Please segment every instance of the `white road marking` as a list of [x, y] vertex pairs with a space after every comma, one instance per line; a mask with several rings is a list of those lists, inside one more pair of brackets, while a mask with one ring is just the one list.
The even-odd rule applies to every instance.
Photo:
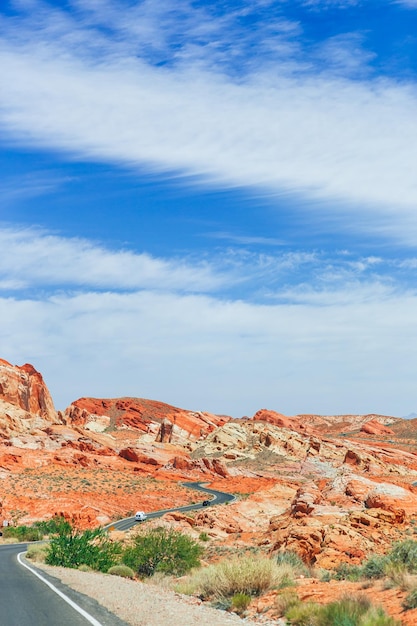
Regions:
[[26, 553], [22, 552], [18, 554], [17, 558], [20, 564], [27, 569], [36, 576], [53, 591], [58, 595], [66, 602], [86, 619], [90, 623], [94, 626], [104, 626], [90, 615], [56, 587], [34, 569], [21, 560], [21, 557]]

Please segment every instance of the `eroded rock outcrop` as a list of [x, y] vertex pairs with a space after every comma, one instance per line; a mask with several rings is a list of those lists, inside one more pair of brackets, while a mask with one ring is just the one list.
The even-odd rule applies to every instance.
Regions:
[[45, 384], [41, 374], [30, 364], [26, 364], [20, 367], [12, 365], [6, 361], [0, 359], [0, 399], [33, 415], [39, 416], [52, 423], [56, 423], [57, 416], [51, 396]]
[[60, 417], [56, 411], [49, 391], [40, 373], [31, 364], [26, 364], [21, 367], [12, 365], [6, 361], [0, 359], [0, 431], [5, 436], [33, 431], [35, 429], [45, 429], [50, 425], [60, 423]]
[[395, 435], [394, 431], [390, 428], [373, 419], [361, 426], [361, 432], [372, 435], [377, 436], [391, 436]]
[[146, 441], [157, 441], [163, 443], [171, 443], [181, 445], [203, 438], [211, 432], [231, 419], [226, 416], [219, 416], [209, 413], [188, 411], [160, 402], [138, 398], [97, 399], [93, 398], [80, 398], [70, 405], [65, 412], [66, 422], [71, 425], [102, 432], [106, 430], [118, 429], [131, 430]]

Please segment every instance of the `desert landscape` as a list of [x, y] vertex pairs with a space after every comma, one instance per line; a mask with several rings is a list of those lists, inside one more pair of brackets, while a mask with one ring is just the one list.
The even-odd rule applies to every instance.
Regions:
[[[330, 602], [346, 592], [367, 594], [403, 625], [417, 624], [417, 609], [404, 610], [405, 586], [390, 586], [378, 580], [366, 583], [323, 576], [323, 572], [332, 572], [343, 566], [361, 565], [371, 555], [386, 555], [395, 543], [417, 537], [417, 420], [380, 415], [307, 415], [285, 416], [271, 409], [261, 409], [252, 417], [235, 418], [173, 407], [157, 401], [138, 398], [79, 398], [63, 411], [57, 411], [41, 374], [31, 365], [16, 366], [0, 359], [0, 524], [27, 525], [61, 515], [79, 529], [95, 528], [132, 515], [138, 508], [149, 512], [203, 500], [204, 496], [181, 485], [185, 481], [202, 481], [212, 488], [235, 494], [235, 502], [186, 514], [181, 511], [164, 515], [162, 523], [196, 538], [206, 536], [204, 562], [216, 562], [231, 555], [263, 554], [271, 557], [286, 551], [299, 555], [310, 572], [298, 578], [295, 590], [302, 601]], [[280, 590], [272, 590], [253, 599], [244, 614], [252, 619], [277, 619], [276, 605]]]

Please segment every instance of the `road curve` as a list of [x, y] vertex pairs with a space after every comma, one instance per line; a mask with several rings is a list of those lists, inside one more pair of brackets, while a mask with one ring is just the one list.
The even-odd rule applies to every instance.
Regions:
[[[27, 550], [27, 544], [0, 545], [0, 626], [77, 626], [126, 626], [126, 624], [102, 607], [96, 602], [63, 586], [60, 582], [47, 575], [43, 572], [39, 572], [47, 582], [47, 584], [18, 562], [18, 555]], [[78, 607], [79, 611], [69, 604], [68, 600]], [[61, 596], [50, 587], [55, 587]], [[62, 596], [66, 596], [68, 601], [63, 601]]]
[[[27, 544], [0, 545], [0, 626], [82, 626], [126, 626], [126, 624], [91, 599], [75, 592], [43, 572], [33, 573], [29, 569], [18, 562], [18, 555], [27, 550]], [[185, 482], [183, 486], [194, 489], [211, 497], [209, 506], [226, 503], [236, 499], [233, 495], [204, 487], [203, 483]], [[158, 518], [168, 512], [197, 510], [203, 508], [202, 502], [148, 513], [148, 519]], [[125, 531], [137, 523], [133, 516], [108, 525], [106, 528], [113, 528]]]
[[[230, 502], [236, 499], [232, 494], [211, 489], [204, 487], [202, 482], [183, 482], [182, 485], [189, 488], [202, 492], [212, 497], [208, 506], [223, 504]], [[177, 511], [188, 511], [197, 510], [203, 508], [202, 502], [194, 504], [166, 509], [153, 512], [147, 514], [148, 519], [154, 519], [160, 517], [166, 513]], [[129, 517], [107, 525], [106, 529], [110, 528], [124, 531], [129, 529], [137, 523], [134, 517]]]

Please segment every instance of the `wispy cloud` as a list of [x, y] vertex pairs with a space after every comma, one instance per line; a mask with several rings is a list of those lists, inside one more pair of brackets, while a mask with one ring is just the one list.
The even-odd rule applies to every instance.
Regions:
[[[9, 228], [0, 231], [0, 248], [8, 252], [0, 257], [0, 276], [0, 304], [2, 357], [17, 363], [32, 362], [42, 371], [60, 409], [82, 395], [101, 397], [128, 395], [156, 398], [188, 408], [240, 415], [251, 414], [264, 405], [289, 414], [308, 411], [410, 413], [409, 397], [400, 390], [414, 382], [413, 355], [417, 347], [415, 328], [416, 291], [414, 285], [415, 258], [386, 260], [371, 256], [356, 257], [348, 251], [333, 254], [315, 251], [279, 251], [275, 254], [259, 254], [240, 247], [223, 251], [203, 262], [194, 259], [160, 259], [123, 250], [111, 250], [85, 239], [67, 238], [38, 230]], [[231, 287], [240, 281], [247, 290], [245, 302], [240, 295], [231, 297]], [[395, 369], [396, 379], [391, 381], [390, 370]]]
[[[360, 297], [328, 293], [319, 307], [317, 301], [261, 305], [197, 295], [183, 295], [143, 291], [139, 293], [87, 293], [75, 295], [58, 295], [36, 300], [0, 299], [2, 357], [17, 362], [33, 361], [42, 372], [60, 409], [79, 396], [116, 397], [121, 394], [155, 398], [188, 408], [240, 415], [253, 413], [264, 406], [288, 413], [318, 411], [323, 413], [352, 412], [410, 413], [408, 390], [414, 386], [414, 355], [417, 349], [415, 326], [416, 294], [380, 293], [375, 287]], [[65, 371], [65, 386], [61, 382]]]
[[[328, 252], [317, 250], [285, 250], [268, 239], [230, 237], [228, 248], [222, 247], [211, 252], [178, 256], [157, 257], [127, 249], [112, 249], [94, 241], [74, 237], [70, 238], [35, 228], [0, 227], [0, 248], [8, 252], [0, 256], [0, 290], [25, 300], [28, 293], [36, 293], [53, 295], [65, 290], [81, 293], [100, 291], [123, 293], [145, 290], [156, 292], [215, 294], [222, 299], [229, 297], [238, 298], [239, 290], [243, 290], [248, 301], [257, 302], [283, 301], [292, 303], [309, 302], [321, 306], [340, 293], [349, 300], [362, 298], [361, 294], [367, 292], [369, 296], [408, 292], [414, 285], [415, 257], [386, 259], [374, 256], [358, 256], [348, 252]], [[254, 242], [270, 248], [268, 253], [251, 249]]]
[[[221, 71], [203, 69], [189, 57], [186, 64], [157, 66], [125, 50], [98, 56], [87, 52], [108, 39], [100, 29], [88, 27], [84, 21], [72, 30], [59, 25], [59, 18], [53, 17], [53, 24], [60, 35], [48, 39], [43, 30], [25, 31], [25, 41], [15, 39], [7, 30], [0, 47], [2, 84], [0, 123], [11, 141], [51, 148], [87, 158], [191, 176], [222, 186], [251, 186], [278, 194], [289, 191], [301, 194], [305, 202], [316, 201], [315, 209], [343, 217], [341, 206], [357, 212], [358, 227], [363, 228], [362, 217], [371, 216], [374, 229], [390, 228], [395, 236], [414, 237], [417, 227], [415, 212], [417, 197], [413, 164], [417, 159], [417, 92], [413, 84], [397, 84], [391, 80], [354, 81], [329, 73], [288, 73], [287, 62], [241, 77], [236, 81]], [[140, 10], [155, 11], [155, 3], [140, 4]], [[343, 65], [350, 64], [343, 53]], [[354, 228], [355, 220], [350, 219], [350, 228]]]
[[[64, 9], [39, 0], [20, 0], [13, 4], [17, 14], [0, 17], [0, 130], [12, 145], [52, 150], [68, 158], [121, 165], [132, 170], [161, 172], [182, 178], [182, 183], [251, 188], [251, 194], [296, 197], [305, 212], [304, 226], [313, 229], [335, 220], [345, 233], [369, 229], [414, 244], [417, 231], [415, 168], [417, 157], [417, 91], [415, 82], [375, 77], [371, 67], [373, 58], [360, 33], [349, 32], [311, 42], [301, 22], [285, 15], [290, 2], [251, 1], [231, 4], [161, 1], [71, 0]], [[415, 258], [381, 256], [375, 253], [353, 254], [344, 238], [342, 251], [283, 247], [280, 236], [260, 236], [219, 225], [217, 233], [206, 233], [224, 244], [203, 254], [159, 257], [138, 250], [118, 249], [84, 238], [66, 238], [58, 233], [12, 226], [0, 230], [0, 277], [1, 357], [18, 363], [31, 362], [42, 371], [60, 409], [81, 395], [109, 396], [130, 395], [152, 397], [188, 408], [250, 414], [265, 405], [284, 412], [411, 412], [409, 389], [415, 388], [416, 313]], [[300, 0], [298, 4], [309, 11], [355, 6], [355, 0]], [[27, 196], [43, 193], [55, 181], [35, 176], [15, 192]], [[3, 188], [12, 197], [15, 190], [8, 182]]]
[[286, 245], [285, 240], [272, 237], [268, 237], [244, 235], [240, 235], [232, 233], [224, 232], [209, 232], [204, 234], [205, 237], [209, 237], [215, 239], [226, 241], [232, 244], [253, 245], [271, 246], [278, 247]]
[[14, 284], [17, 288], [84, 288], [123, 290], [150, 288], [157, 290], [196, 291], [209, 292], [214, 289], [218, 289], [234, 279], [230, 276], [215, 271], [204, 261], [191, 263], [183, 260], [167, 260], [155, 258], [145, 253], [140, 254], [127, 250], [113, 251], [97, 244], [78, 238], [70, 239], [32, 229], [24, 229], [20, 230], [9, 228], [0, 230], [0, 248], [8, 252], [0, 257], [0, 278], [4, 277], [3, 288], [12, 289]]

